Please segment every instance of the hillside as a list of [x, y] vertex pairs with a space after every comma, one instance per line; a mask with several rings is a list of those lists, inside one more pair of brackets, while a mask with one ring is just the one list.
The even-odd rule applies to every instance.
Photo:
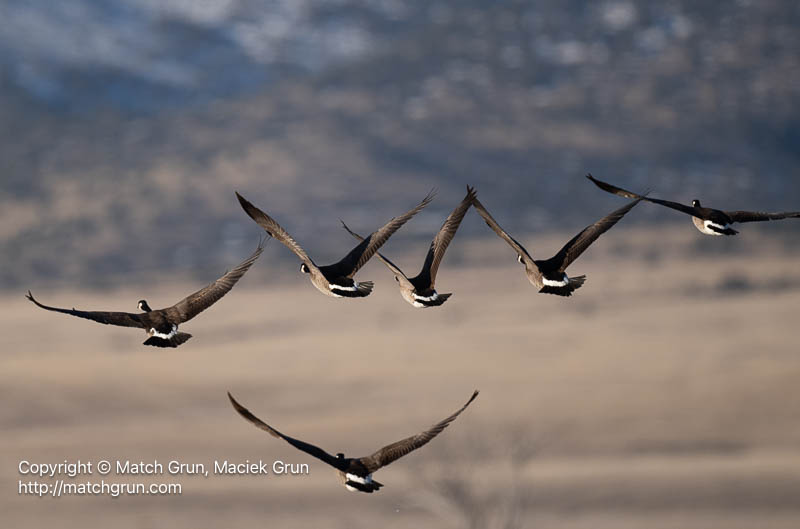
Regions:
[[[259, 232], [239, 210], [232, 193], [237, 188], [282, 221], [298, 239], [334, 259], [348, 239], [337, 227], [339, 217], [366, 231], [419, 200], [433, 186], [441, 192], [433, 206], [399, 234], [396, 243], [427, 239], [470, 182], [509, 228], [524, 232], [583, 227], [620, 203], [584, 182], [586, 172], [679, 201], [697, 198], [726, 209], [800, 209], [798, 165], [800, 68], [800, 15], [792, 2], [692, 3], [606, 2], [587, 7], [581, 2], [368, 2], [344, 0], [333, 3], [298, 2], [293, 9], [270, 11], [261, 2], [230, 4], [216, 11], [184, 11], [179, 1], [155, 10], [148, 2], [98, 2], [74, 13], [40, 12], [20, 1], [3, 6], [10, 24], [0, 31], [0, 50], [6, 69], [0, 76], [0, 137], [0, 288], [46, 283], [100, 286], [171, 273], [199, 275], [231, 266], [253, 246]], [[240, 38], [246, 21], [263, 28], [283, 27], [282, 32], [261, 34], [255, 48]], [[638, 222], [684, 222], [671, 212], [643, 207]], [[22, 35], [24, 29], [47, 31], [59, 24], [69, 28], [33, 43]], [[117, 45], [92, 48], [83, 33], [111, 38]], [[768, 229], [792, 234], [797, 228], [784, 223]], [[482, 227], [466, 228], [463, 237], [474, 237]]]

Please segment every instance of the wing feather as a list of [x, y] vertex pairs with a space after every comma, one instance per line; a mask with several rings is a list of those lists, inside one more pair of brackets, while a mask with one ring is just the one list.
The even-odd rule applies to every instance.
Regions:
[[320, 268], [327, 276], [353, 277], [358, 270], [369, 260], [388, 239], [395, 232], [432, 201], [435, 195], [435, 190], [432, 190], [417, 206], [403, 214], [393, 218], [383, 226], [364, 239], [339, 262]]
[[637, 194], [620, 188], [594, 178], [590, 173], [585, 176], [602, 190], [625, 198], [634, 199], [642, 199], [649, 202], [657, 204], [677, 210], [693, 216], [702, 217], [702, 212], [697, 208], [675, 202], [652, 198]]
[[779, 220], [789, 218], [800, 218], [800, 212], [776, 212], [772, 213], [743, 211], [727, 211], [726, 214], [735, 222], [743, 223], [748, 222], [753, 222]]
[[82, 311], [74, 309], [66, 309], [47, 306], [37, 301], [32, 295], [29, 290], [25, 297], [42, 309], [58, 312], [94, 321], [103, 324], [127, 327], [145, 328], [145, 324], [142, 321], [139, 314], [135, 314], [123, 312], [91, 311]]
[[386, 446], [382, 448], [370, 456], [359, 459], [371, 473], [376, 471], [381, 468], [388, 465], [399, 458], [421, 447], [426, 444], [440, 433], [467, 408], [480, 392], [476, 389], [469, 400], [457, 411], [448, 417], [432, 426], [428, 429], [418, 434]]
[[641, 201], [645, 199], [644, 195], [639, 198], [631, 201], [624, 206], [612, 212], [592, 225], [588, 226], [569, 241], [564, 246], [555, 256], [547, 261], [550, 266], [545, 268], [553, 268], [562, 272], [584, 252], [591, 244], [612, 227], [620, 220], [635, 206]]
[[255, 251], [245, 260], [237, 266], [210, 284], [180, 301], [173, 306], [163, 310], [173, 323], [182, 323], [191, 319], [227, 294], [249, 269], [264, 250], [264, 242], [260, 241]]
[[[379, 252], [376, 252], [376, 256], [389, 268], [398, 279], [399, 281], [404, 282], [411, 288], [414, 286], [409, 282], [407, 277], [398, 266]], [[353, 231], [342, 221], [340, 220], [344, 229], [355, 238], [360, 241], [364, 241], [364, 237]]]
[[291, 236], [291, 235], [272, 218], [236, 192], [236, 195], [242, 207], [247, 214], [272, 237], [279, 241], [288, 248], [309, 267], [317, 267], [312, 260], [303, 249]]
[[276, 430], [261, 420], [240, 404], [232, 396], [229, 391], [227, 394], [232, 405], [237, 412], [244, 418], [258, 428], [265, 431], [274, 437], [279, 438], [284, 440], [296, 448], [324, 462], [337, 468], [341, 467], [340, 460], [318, 447], [290, 437]]
[[467, 186], [467, 194], [458, 206], [449, 215], [432, 241], [421, 270], [416, 278], [424, 278], [430, 289], [434, 287], [437, 273], [439, 267], [447, 248], [454, 237], [467, 211], [472, 205], [473, 201], [476, 197], [474, 188]]
[[515, 250], [518, 255], [531, 264], [534, 262], [532, 257], [524, 247], [504, 230], [496, 221], [476, 197], [473, 201], [473, 206], [489, 227], [500, 237], [504, 240]]

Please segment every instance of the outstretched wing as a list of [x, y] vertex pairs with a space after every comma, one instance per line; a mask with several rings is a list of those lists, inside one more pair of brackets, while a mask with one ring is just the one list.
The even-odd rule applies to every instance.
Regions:
[[467, 408], [480, 392], [476, 389], [469, 400], [457, 411], [445, 419], [432, 426], [428, 429], [418, 434], [386, 446], [382, 448], [370, 456], [359, 459], [370, 473], [374, 472], [383, 467], [388, 465], [399, 458], [421, 447], [426, 444], [440, 433]]
[[726, 214], [735, 222], [743, 223], [786, 219], [787, 218], [800, 218], [800, 212], [780, 212], [772, 213], [743, 211], [727, 211]]
[[272, 237], [282, 243], [294, 253], [309, 267], [317, 267], [311, 259], [298, 243], [289, 235], [287, 231], [268, 215], [248, 201], [237, 192], [235, 193], [242, 207], [247, 214]]
[[526, 249], [517, 241], [506, 232], [495, 220], [485, 208], [479, 200], [476, 197], [473, 201], [473, 206], [486, 223], [495, 233], [509, 244], [516, 252], [519, 256], [530, 264], [533, 264], [533, 259]]
[[620, 188], [594, 178], [590, 173], [585, 176], [601, 189], [607, 192], [623, 197], [633, 199], [642, 199], [649, 202], [654, 203], [680, 211], [693, 216], [702, 216], [701, 210], [692, 206], [682, 204], [675, 202], [652, 198], [637, 194]]
[[320, 268], [326, 276], [352, 277], [378, 250], [394, 232], [430, 203], [435, 195], [435, 190], [432, 190], [417, 206], [403, 214], [392, 219], [379, 229], [364, 239], [340, 261], [334, 264], [326, 266]]
[[240, 264], [204, 288], [188, 296], [173, 306], [162, 310], [173, 323], [182, 323], [191, 319], [201, 312], [209, 307], [229, 292], [238, 281], [249, 269], [263, 251], [264, 242], [260, 241], [254, 253]]
[[104, 324], [128, 327], [146, 328], [142, 322], [139, 314], [135, 314], [123, 312], [87, 311], [82, 311], [74, 309], [65, 309], [47, 306], [40, 303], [33, 297], [29, 290], [26, 297], [36, 305], [41, 308], [46, 310], [58, 312], [98, 322]]
[[467, 186], [467, 194], [461, 202], [450, 214], [446, 219], [436, 236], [432, 241], [421, 270], [417, 278], [422, 279], [432, 288], [434, 285], [439, 266], [447, 248], [454, 237], [467, 211], [472, 204], [476, 196], [474, 188]]
[[249, 422], [273, 436], [284, 440], [296, 448], [336, 468], [343, 470], [340, 460], [320, 448], [285, 435], [271, 427], [254, 415], [246, 408], [237, 402], [229, 392], [227, 394], [231, 403], [236, 411]]
[[[407, 277], [399, 267], [379, 252], [376, 252], [376, 256], [390, 269], [398, 280], [406, 283], [411, 288], [413, 288]], [[355, 238], [360, 241], [364, 241], [364, 237], [352, 231], [344, 222], [340, 220], [345, 230]]]
[[547, 261], [548, 265], [546, 268], [551, 268], [556, 269], [562, 272], [584, 252], [593, 242], [612, 227], [645, 197], [641, 197], [614, 211], [595, 223], [587, 227], [574, 237], [552, 258]]

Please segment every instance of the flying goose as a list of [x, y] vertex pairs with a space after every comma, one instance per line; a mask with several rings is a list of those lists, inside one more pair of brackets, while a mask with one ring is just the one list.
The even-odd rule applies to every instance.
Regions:
[[785, 219], [790, 218], [800, 218], [800, 212], [779, 212], [773, 213], [742, 211], [724, 211], [701, 206], [700, 200], [694, 199], [691, 206], [669, 201], [652, 198], [647, 198], [596, 179], [590, 173], [585, 176], [601, 189], [610, 193], [627, 198], [641, 198], [647, 201], [671, 208], [685, 213], [692, 216], [693, 223], [700, 232], [709, 235], [717, 236], [726, 235], [731, 236], [740, 233], [729, 226], [734, 222], [743, 223]]
[[566, 268], [580, 256], [594, 241], [618, 222], [627, 213], [645, 197], [641, 197], [614, 211], [595, 223], [587, 227], [574, 237], [552, 258], [545, 260], [534, 260], [525, 248], [505, 231], [499, 225], [476, 197], [473, 201], [473, 205], [489, 227], [500, 237], [506, 241], [518, 254], [518, 261], [525, 266], [525, 272], [530, 283], [539, 288], [539, 292], [564, 296], [571, 296], [573, 292], [582, 286], [586, 279], [585, 275], [570, 278], [565, 272]]
[[346, 458], [343, 453], [337, 453], [335, 457], [318, 447], [293, 438], [283, 434], [262, 421], [237, 402], [228, 391], [228, 396], [235, 410], [243, 417], [257, 427], [267, 432], [273, 436], [284, 440], [296, 448], [332, 466], [337, 469], [340, 480], [347, 490], [352, 492], [357, 491], [372, 493], [384, 485], [372, 479], [372, 474], [376, 471], [426, 444], [444, 430], [478, 395], [480, 391], [476, 389], [466, 404], [453, 414], [422, 432], [399, 441], [385, 446], [369, 456], [357, 458]]
[[[399, 285], [401, 296], [410, 304], [415, 307], [430, 307], [442, 305], [452, 294], [448, 293], [438, 293], [435, 289], [436, 274], [447, 247], [452, 240], [464, 216], [471, 205], [475, 195], [475, 190], [467, 185], [467, 194], [461, 202], [449, 215], [432, 241], [421, 270], [416, 276], [409, 278], [393, 263], [378, 251], [377, 256], [393, 273]], [[343, 228], [358, 240], [363, 240], [363, 237], [354, 232], [342, 221]]]
[[317, 266], [298, 243], [273, 219], [243, 197], [237, 191], [236, 195], [242, 207], [249, 216], [271, 236], [286, 246], [299, 257], [302, 262], [300, 269], [303, 273], [309, 274], [311, 282], [320, 292], [333, 297], [364, 297], [369, 295], [373, 288], [373, 281], [354, 281], [353, 276], [377, 251], [393, 233], [431, 202], [436, 191], [431, 191], [415, 208], [391, 220], [356, 246], [342, 259], [336, 263], [324, 266]]
[[177, 347], [191, 338], [191, 334], [178, 331], [178, 325], [191, 319], [212, 305], [230, 291], [237, 282], [247, 271], [263, 251], [263, 242], [260, 242], [253, 254], [235, 268], [204, 288], [192, 294], [170, 307], [157, 310], [152, 310], [145, 299], [139, 300], [138, 307], [143, 313], [110, 312], [102, 311], [84, 311], [73, 309], [65, 309], [47, 306], [38, 302], [29, 290], [26, 297], [40, 308], [88, 319], [105, 324], [127, 327], [135, 327], [144, 329], [150, 337], [142, 344], [157, 347]]

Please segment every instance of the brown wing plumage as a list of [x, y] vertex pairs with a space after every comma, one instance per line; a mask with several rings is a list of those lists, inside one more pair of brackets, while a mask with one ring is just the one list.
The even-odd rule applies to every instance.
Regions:
[[316, 267], [313, 261], [296, 241], [291, 236], [291, 235], [272, 218], [236, 192], [236, 195], [242, 207], [247, 214], [272, 237], [282, 243], [300, 258], [308, 267]]
[[369, 235], [346, 256], [335, 264], [319, 268], [328, 275], [351, 277], [369, 260], [388, 239], [395, 232], [433, 200], [436, 192], [432, 190], [417, 206], [403, 214], [393, 218], [379, 229]]
[[202, 289], [188, 296], [173, 306], [162, 310], [173, 323], [184, 323], [209, 307], [229, 292], [238, 281], [249, 269], [263, 251], [265, 242], [261, 241], [254, 252], [244, 261], [221, 277]]
[[657, 204], [677, 210], [693, 216], [702, 216], [700, 209], [690, 206], [675, 202], [648, 197], [631, 192], [594, 178], [590, 173], [585, 176], [601, 189], [612, 194], [626, 198], [633, 199], [642, 199], [649, 202]]
[[557, 269], [563, 272], [575, 260], [598, 238], [612, 227], [645, 197], [641, 197], [631, 201], [626, 205], [612, 212], [600, 220], [589, 226], [588, 226], [567, 243], [556, 255], [548, 261]]
[[[385, 256], [379, 252], [376, 252], [375, 256], [387, 266], [399, 280], [405, 282], [409, 287], [413, 288], [407, 277], [401, 269]], [[356, 239], [360, 241], [364, 241], [364, 237], [353, 231], [341, 220], [344, 229]]]
[[287, 436], [276, 430], [261, 420], [240, 404], [232, 396], [229, 391], [227, 394], [232, 405], [237, 412], [244, 418], [258, 428], [265, 431], [274, 437], [279, 438], [284, 440], [296, 448], [307, 453], [312, 456], [341, 470], [344, 465], [345, 460], [337, 458], [318, 447]]
[[44, 305], [37, 301], [32, 295], [29, 290], [25, 297], [42, 309], [58, 312], [90, 320], [104, 324], [127, 327], [145, 328], [146, 325], [142, 322], [140, 314], [135, 314], [123, 312], [89, 311], [82, 311], [74, 309], [64, 309]]
[[424, 263], [420, 273], [418, 277], [425, 276], [430, 283], [431, 289], [434, 285], [439, 266], [448, 246], [454, 237], [467, 211], [472, 205], [473, 201], [476, 197], [474, 188], [467, 186], [467, 194], [461, 202], [450, 214], [446, 219], [439, 231], [432, 241]]
[[476, 197], [473, 201], [473, 206], [486, 223], [495, 233], [509, 244], [517, 253], [521, 257], [530, 263], [533, 263], [533, 259], [526, 249], [503, 229], [496, 221]]
[[727, 211], [726, 214], [735, 222], [743, 223], [786, 219], [787, 218], [800, 218], [800, 212], [777, 212], [773, 213], [742, 211]]
[[476, 389], [469, 400], [457, 411], [445, 419], [432, 426], [428, 429], [418, 434], [386, 446], [369, 456], [359, 459], [371, 473], [376, 471], [382, 467], [386, 466], [403, 456], [421, 447], [426, 444], [440, 433], [467, 408], [480, 392]]

